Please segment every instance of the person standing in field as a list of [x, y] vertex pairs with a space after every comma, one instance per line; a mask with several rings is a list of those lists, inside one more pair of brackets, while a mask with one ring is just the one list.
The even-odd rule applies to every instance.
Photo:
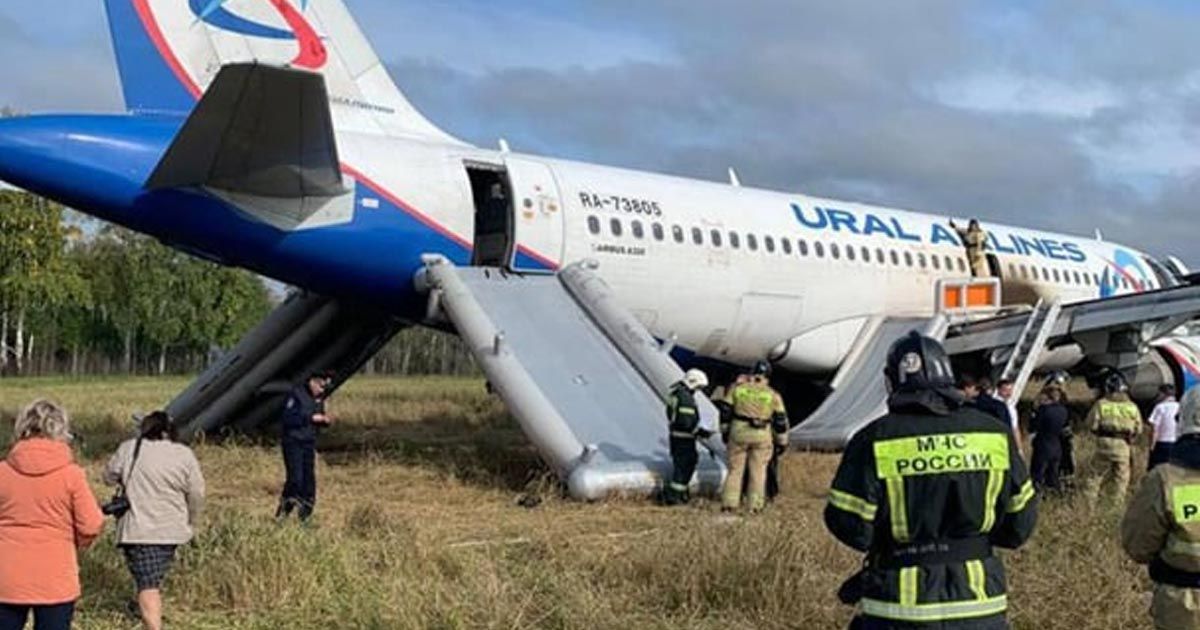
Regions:
[[1148, 469], [1152, 469], [1156, 466], [1169, 460], [1170, 454], [1176, 440], [1176, 420], [1179, 410], [1179, 404], [1175, 397], [1175, 387], [1169, 383], [1160, 386], [1155, 406], [1148, 420], [1151, 430], [1150, 445], [1151, 449], [1148, 461]]
[[1090, 464], [1085, 488], [1090, 500], [1096, 501], [1102, 489], [1106, 489], [1109, 502], [1123, 505], [1128, 487], [1131, 471], [1131, 444], [1142, 429], [1143, 419], [1137, 406], [1127, 394], [1128, 386], [1121, 374], [1114, 372], [1107, 377], [1104, 383], [1104, 396], [1095, 402], [1086, 419], [1086, 425], [1096, 437], [1096, 448]]
[[332, 375], [324, 371], [317, 371], [310, 375], [304, 383], [291, 391], [284, 405], [282, 416], [282, 449], [285, 467], [286, 479], [276, 517], [283, 520], [295, 510], [301, 522], [307, 522], [313, 514], [316, 499], [315, 452], [318, 428], [330, 426], [332, 420], [325, 410], [325, 399], [332, 380]]
[[14, 427], [15, 443], [4, 461], [0, 463], [0, 630], [21, 630], [32, 612], [35, 630], [64, 630], [71, 627], [76, 601], [81, 597], [77, 552], [90, 546], [103, 530], [103, 515], [81, 467], [75, 464], [69, 443], [71, 439], [69, 418], [64, 409], [49, 401], [39, 400], [26, 407], [17, 418]]
[[769, 385], [770, 365], [765, 361], [758, 361], [749, 379], [735, 384], [727, 393], [724, 402], [730, 411], [731, 420], [728, 443], [729, 473], [722, 490], [722, 510], [735, 511], [741, 503], [743, 479], [747, 478], [746, 501], [751, 512], [760, 512], [766, 505], [766, 478], [771, 457], [783, 454], [787, 449], [789, 423], [781, 395]]
[[1039, 396], [1038, 404], [1030, 424], [1030, 430], [1034, 435], [1032, 446], [1033, 450], [1031, 468], [1035, 488], [1056, 491], [1061, 490], [1060, 472], [1063, 455], [1064, 432], [1069, 431], [1069, 413], [1062, 401], [1061, 389], [1048, 389]]
[[1018, 548], [1033, 534], [1038, 501], [1010, 429], [984, 413], [964, 405], [955, 383], [950, 359], [938, 341], [913, 331], [890, 347], [885, 368], [888, 412], [855, 434], [845, 449], [829, 493], [824, 518], [827, 529], [842, 543], [866, 555], [862, 570], [838, 589], [841, 602], [858, 605], [861, 614], [852, 627], [871, 630], [919, 628], [989, 630], [1006, 628], [1007, 594], [1003, 562], [993, 553], [993, 547]]
[[1178, 419], [1178, 437], [1167, 462], [1153, 467], [1143, 480], [1130, 502], [1121, 524], [1121, 543], [1128, 556], [1136, 562], [1149, 565], [1149, 575], [1154, 584], [1151, 612], [1155, 628], [1177, 630], [1200, 630], [1200, 388], [1194, 388], [1184, 395]]
[[198, 461], [190, 448], [176, 442], [176, 427], [166, 412], [156, 411], [141, 420], [138, 437], [122, 443], [107, 464], [104, 475], [105, 483], [121, 486], [130, 508], [118, 515], [117, 540], [135, 584], [137, 607], [145, 630], [160, 630], [162, 626], [162, 584], [174, 560], [177, 547], [190, 542], [204, 502], [205, 483]]

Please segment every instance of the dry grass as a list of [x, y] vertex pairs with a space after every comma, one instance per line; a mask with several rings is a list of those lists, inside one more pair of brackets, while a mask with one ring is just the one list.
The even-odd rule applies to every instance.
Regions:
[[[323, 438], [317, 527], [277, 526], [271, 518], [283, 474], [276, 447], [245, 441], [196, 448], [209, 481], [210, 506], [201, 535], [184, 553], [167, 585], [168, 621], [176, 628], [646, 628], [844, 628], [851, 611], [835, 602], [834, 589], [859, 561], [826, 533], [821, 520], [824, 493], [838, 459], [830, 454], [793, 454], [785, 467], [786, 496], [763, 516], [751, 519], [723, 519], [711, 502], [672, 511], [635, 500], [583, 505], [563, 500], [516, 427], [478, 381], [449, 379], [356, 380], [331, 403], [341, 423]], [[1116, 513], [1095, 512], [1073, 500], [1048, 501], [1032, 544], [1008, 556], [1013, 625], [1020, 629], [1146, 627], [1146, 581], [1141, 570], [1125, 560], [1115, 541]], [[19, 406], [42, 394], [60, 400], [74, 412], [82, 457], [96, 480], [105, 455], [128, 428], [128, 414], [158, 406], [186, 384], [183, 380], [124, 380], [71, 382], [58, 380], [0, 381], [0, 416], [9, 417]], [[121, 611], [132, 585], [108, 536], [83, 557], [85, 592], [78, 628], [133, 628]], [[518, 507], [517, 498], [532, 493], [544, 500], [535, 510]]]

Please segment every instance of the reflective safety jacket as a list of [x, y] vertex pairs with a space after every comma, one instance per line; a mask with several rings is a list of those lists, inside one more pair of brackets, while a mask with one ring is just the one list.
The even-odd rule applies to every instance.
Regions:
[[1147, 475], [1128, 506], [1121, 528], [1122, 546], [1134, 561], [1150, 565], [1152, 579], [1161, 584], [1190, 588], [1200, 587], [1200, 439], [1190, 437], [1177, 442], [1169, 462], [1154, 468]]
[[1101, 437], [1118, 438], [1129, 440], [1139, 434], [1142, 429], [1143, 422], [1141, 414], [1136, 404], [1131, 401], [1127, 394], [1118, 392], [1107, 396], [1096, 401], [1091, 408], [1087, 417], [1087, 425], [1092, 432]]
[[905, 623], [941, 623], [945, 625], [1006, 613], [1006, 586], [1002, 562], [990, 552], [993, 545], [1016, 548], [1031, 536], [1037, 516], [1034, 490], [1009, 428], [975, 409], [959, 407], [931, 392], [895, 395], [888, 402], [892, 411], [857, 433], [847, 447], [833, 483], [825, 511], [826, 526], [843, 543], [867, 554], [859, 590], [863, 615]]
[[732, 426], [729, 432], [731, 440], [736, 442], [755, 443], [774, 441], [776, 445], [787, 446], [789, 425], [785, 407], [780, 394], [769, 385], [767, 379], [761, 376], [755, 376], [743, 382], [738, 382], [727, 392], [724, 401], [730, 410]]
[[670, 436], [678, 438], [696, 438], [700, 430], [700, 417], [693, 392], [681, 383], [674, 384], [668, 394], [666, 411], [669, 423]]

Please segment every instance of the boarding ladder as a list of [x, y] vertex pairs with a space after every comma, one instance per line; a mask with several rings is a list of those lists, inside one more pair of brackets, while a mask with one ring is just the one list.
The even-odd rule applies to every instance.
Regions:
[[1012, 348], [1012, 352], [1000, 374], [1000, 380], [1011, 380], [1014, 385], [1013, 390], [1016, 397], [1024, 390], [1042, 352], [1058, 320], [1061, 310], [1060, 302], [1056, 299], [1049, 301], [1040, 298], [1028, 315], [1025, 325]]
[[[573, 263], [554, 275], [525, 275], [491, 267], [457, 267], [441, 255], [427, 255], [416, 284], [430, 295], [429, 316], [449, 320], [466, 343], [489, 381], [544, 460], [564, 479], [573, 498], [593, 501], [612, 494], [649, 494], [661, 486], [671, 469], [664, 401], [669, 388], [683, 377], [683, 371], [669, 355], [670, 344], [660, 343], [615, 297], [608, 285], [596, 274], [596, 263]], [[698, 491], [714, 492], [725, 477], [720, 444], [715, 442], [701, 459], [695, 482]], [[718, 411], [703, 395], [696, 397], [704, 426], [716, 430]]]

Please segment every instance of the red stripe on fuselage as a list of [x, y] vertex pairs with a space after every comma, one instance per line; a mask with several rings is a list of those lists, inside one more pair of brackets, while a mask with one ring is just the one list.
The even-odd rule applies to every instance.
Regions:
[[349, 165], [343, 164], [341, 168], [343, 172], [363, 184], [388, 201], [423, 224], [470, 251], [473, 247], [470, 242], [446, 228], [433, 219], [402, 200], [362, 173]]

